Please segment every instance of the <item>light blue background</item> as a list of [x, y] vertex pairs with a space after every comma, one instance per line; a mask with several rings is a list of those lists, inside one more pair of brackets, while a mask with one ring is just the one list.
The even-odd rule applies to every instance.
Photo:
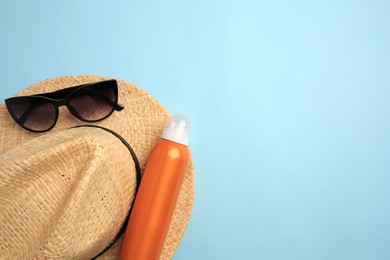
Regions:
[[195, 198], [192, 217], [185, 235], [175, 255], [177, 259], [390, 259], [390, 119], [390, 1], [259, 1], [32, 1], [0, 0], [0, 76], [1, 100], [32, 84], [47, 78], [73, 74], [91, 74], [115, 77], [132, 82], [147, 91], [172, 112], [183, 111], [192, 118], [193, 127], [191, 143], [195, 165]]

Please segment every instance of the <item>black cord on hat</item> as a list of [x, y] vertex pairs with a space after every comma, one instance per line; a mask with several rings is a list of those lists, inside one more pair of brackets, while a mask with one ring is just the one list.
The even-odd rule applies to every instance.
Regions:
[[[126, 146], [130, 153], [133, 159], [135, 165], [136, 175], [136, 187], [135, 194], [136, 196], [141, 181], [141, 171], [138, 159], [134, 151], [130, 145], [124, 138], [114, 131], [110, 129], [101, 126], [91, 125], [78, 125], [80, 126], [75, 126], [71, 128], [88, 127], [100, 128], [112, 134], [121, 140], [122, 143]], [[132, 202], [132, 205], [129, 210], [128, 214], [121, 228], [115, 237], [102, 251], [92, 258], [90, 259], [95, 259], [103, 254], [112, 247], [113, 244], [122, 236], [126, 229], [129, 220], [133, 205], [134, 205], [135, 195]]]

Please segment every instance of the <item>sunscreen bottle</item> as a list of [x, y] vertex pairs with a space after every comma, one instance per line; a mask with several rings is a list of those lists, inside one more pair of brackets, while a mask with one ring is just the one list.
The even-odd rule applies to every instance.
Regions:
[[164, 131], [160, 140], [154, 145], [149, 156], [128, 224], [122, 243], [120, 251], [120, 258], [123, 260], [155, 260], [159, 259], [166, 238], [173, 213], [184, 177], [189, 158], [188, 141], [189, 143], [189, 124], [187, 119], [177, 116], [170, 119]]

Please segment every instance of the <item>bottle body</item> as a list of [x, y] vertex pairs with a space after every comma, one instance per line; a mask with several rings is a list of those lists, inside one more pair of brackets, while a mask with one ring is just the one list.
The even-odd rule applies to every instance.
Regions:
[[188, 146], [164, 139], [160, 139], [152, 149], [141, 182], [126, 231], [123, 240], [120, 252], [120, 256], [122, 260], [132, 259], [147, 260], [154, 260], [159, 259], [165, 240], [184, 177], [189, 157]]

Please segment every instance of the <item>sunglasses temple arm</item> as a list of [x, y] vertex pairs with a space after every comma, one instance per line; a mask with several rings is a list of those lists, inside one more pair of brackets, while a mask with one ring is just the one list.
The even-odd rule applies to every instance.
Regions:
[[120, 111], [124, 109], [124, 106], [121, 105], [116, 103], [117, 102], [114, 102], [106, 97], [106, 96], [95, 93], [90, 93], [100, 98], [106, 102], [112, 105], [113, 106], [115, 106], [115, 110]]
[[23, 124], [24, 124], [29, 116], [33, 110], [35, 106], [34, 105], [33, 103], [29, 105], [29, 106], [19, 119], [20, 123]]
[[124, 106], [120, 105], [121, 104], [116, 104], [115, 110], [120, 111], [124, 109]]

